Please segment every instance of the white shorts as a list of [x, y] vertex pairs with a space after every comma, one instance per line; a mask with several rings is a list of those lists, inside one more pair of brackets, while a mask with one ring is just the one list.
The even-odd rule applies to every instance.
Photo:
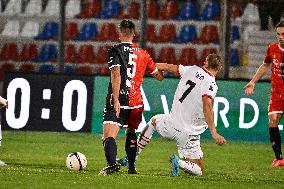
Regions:
[[199, 159], [203, 158], [203, 153], [200, 144], [200, 135], [189, 135], [188, 133], [180, 131], [174, 128], [174, 123], [170, 117], [168, 116], [170, 115], [165, 115], [161, 114], [163, 115], [158, 115], [156, 118], [156, 129], [159, 134], [163, 137], [175, 140], [178, 148], [178, 151], [180, 158]]

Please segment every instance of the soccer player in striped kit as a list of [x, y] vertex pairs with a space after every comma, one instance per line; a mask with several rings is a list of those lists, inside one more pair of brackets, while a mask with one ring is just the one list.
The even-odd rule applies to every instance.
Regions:
[[278, 43], [271, 43], [268, 47], [266, 55], [264, 61], [260, 66], [251, 80], [245, 87], [245, 93], [248, 95], [252, 95], [254, 92], [255, 85], [262, 77], [266, 73], [271, 69], [271, 92], [269, 104], [268, 109], [269, 127], [269, 131], [270, 139], [275, 156], [275, 158], [272, 162], [272, 166], [275, 167], [280, 166], [284, 166], [284, 162], [281, 147], [281, 137], [278, 126], [281, 119], [282, 119], [284, 111], [284, 21], [280, 21], [276, 26], [276, 31]]
[[143, 77], [146, 71], [147, 72], [157, 79], [162, 81], [163, 77], [162, 72], [157, 69], [155, 64], [147, 52], [136, 45], [132, 43], [135, 33], [135, 26], [133, 22], [129, 20], [123, 20], [119, 26], [119, 38], [120, 42], [109, 49], [108, 56], [108, 65], [111, 72], [111, 76], [104, 110], [103, 121], [103, 143], [107, 166], [100, 171], [99, 175], [105, 176], [116, 172], [120, 170], [120, 166], [116, 163], [117, 147], [115, 139], [121, 126], [128, 125], [126, 132], [126, 137], [125, 148], [129, 163], [128, 170], [128, 174], [137, 174], [135, 167], [135, 163], [137, 148], [137, 137], [135, 131], [142, 120], [142, 113], [144, 109], [143, 104], [143, 100], [140, 89], [143, 81]]

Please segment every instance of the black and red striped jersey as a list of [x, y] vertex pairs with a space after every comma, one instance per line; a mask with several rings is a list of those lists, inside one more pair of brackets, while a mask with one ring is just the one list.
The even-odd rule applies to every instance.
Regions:
[[[120, 91], [119, 101], [122, 108], [133, 107], [139, 106], [143, 105], [143, 99], [141, 93], [140, 88], [142, 84], [144, 75], [146, 71], [151, 74], [155, 72], [157, 69], [155, 64], [150, 56], [146, 51], [134, 44], [129, 42], [124, 42], [117, 44], [110, 48], [108, 52], [108, 62], [109, 70], [116, 66], [120, 67], [121, 82]], [[109, 102], [112, 92], [112, 85], [110, 80], [108, 91], [107, 102]]]

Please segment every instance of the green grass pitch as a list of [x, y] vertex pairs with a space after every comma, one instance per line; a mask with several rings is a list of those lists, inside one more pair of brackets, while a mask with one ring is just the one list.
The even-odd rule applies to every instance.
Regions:
[[[0, 149], [0, 159], [6, 162], [9, 166], [0, 167], [0, 188], [8, 189], [21, 188], [98, 188], [133, 188], [137, 189], [168, 188], [204, 188], [208, 189], [233, 188], [243, 189], [254, 188], [284, 188], [284, 167], [271, 168], [271, 162], [273, 155], [270, 144], [260, 143], [230, 142], [224, 146], [218, 146], [214, 144], [213, 140], [202, 141], [206, 170], [204, 176], [200, 177], [190, 176], [182, 172], [181, 177], [171, 177], [170, 170], [169, 156], [174, 153], [178, 153], [174, 142], [158, 138], [153, 139], [138, 158], [137, 163], [137, 168], [140, 173], [139, 175], [128, 175], [125, 167], [118, 173], [104, 177], [97, 176], [99, 172], [105, 165], [105, 160], [100, 136], [91, 134], [79, 133], [32, 132], [8, 131], [4, 131], [2, 146]], [[75, 172], [67, 170], [65, 163], [65, 159], [68, 153], [78, 151], [86, 155], [88, 162], [86, 171]], [[118, 157], [124, 156], [124, 138], [122, 137], [117, 139], [118, 145]]]

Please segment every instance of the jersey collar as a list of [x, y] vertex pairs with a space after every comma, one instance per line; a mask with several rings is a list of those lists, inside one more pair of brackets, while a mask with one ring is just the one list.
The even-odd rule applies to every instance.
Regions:
[[122, 43], [133, 44], [133, 42], [120, 42]]
[[284, 49], [280, 47], [279, 43], [278, 46], [281, 51], [284, 51]]
[[211, 76], [215, 78], [215, 76], [207, 69], [203, 66], [202, 69]]

